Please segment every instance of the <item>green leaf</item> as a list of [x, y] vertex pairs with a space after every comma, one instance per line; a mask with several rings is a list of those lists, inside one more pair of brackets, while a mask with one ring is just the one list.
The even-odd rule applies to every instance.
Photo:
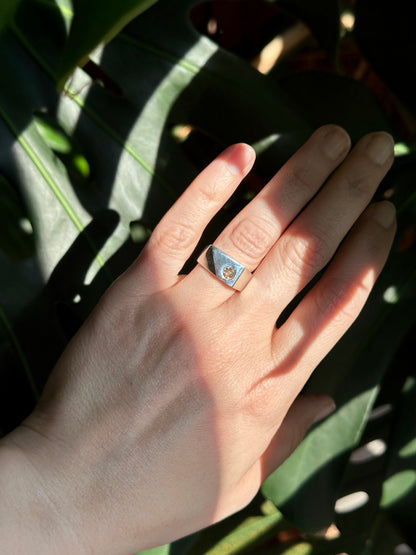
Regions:
[[[395, 417], [391, 434], [391, 447], [389, 451], [386, 472], [386, 479], [383, 485], [381, 505], [396, 528], [413, 547], [416, 545], [416, 536], [414, 524], [414, 517], [416, 510], [416, 450], [414, 412], [416, 400], [416, 380], [415, 376], [410, 376], [406, 381], [398, 401]], [[411, 356], [414, 348], [414, 336], [409, 334], [407, 357]], [[408, 357], [409, 364], [414, 371], [414, 365]]]
[[[411, 160], [398, 162], [382, 185], [381, 190], [389, 190], [398, 208], [399, 224], [397, 239], [389, 260], [375, 287], [365, 308], [350, 330], [318, 367], [305, 390], [328, 393], [335, 398], [338, 408], [326, 421], [314, 428], [295, 452], [265, 483], [262, 490], [295, 525], [304, 531], [315, 532], [328, 526], [335, 520], [334, 505], [341, 488], [350, 453], [359, 442], [365, 428], [384, 376], [395, 358], [400, 347], [416, 320], [416, 274], [414, 264], [416, 246], [414, 241], [401, 244], [410, 226], [414, 226], [415, 209], [414, 178], [415, 161]], [[387, 293], [393, 285], [396, 292], [394, 303]], [[414, 437], [414, 425], [411, 431]]]
[[[25, 354], [22, 350], [18, 340], [11, 326], [9, 321], [0, 305], [0, 322], [3, 328], [8, 336], [19, 357], [30, 388], [35, 402], [39, 401], [40, 396], [39, 391], [34, 381], [32, 372], [30, 368]], [[3, 428], [2, 430], [2, 436], [3, 434]]]
[[136, 553], [135, 555], [169, 555], [170, 548], [169, 545], [166, 545], [142, 551]]
[[275, 552], [284, 555], [312, 555], [313, 553], [313, 546], [309, 543], [305, 542], [301, 542], [289, 547]]
[[392, 475], [385, 481], [383, 489], [383, 495], [381, 501], [381, 505], [386, 508], [388, 508], [399, 502], [406, 497], [416, 489], [416, 470], [410, 469], [406, 470], [403, 470]]
[[58, 124], [45, 114], [34, 114], [34, 122], [39, 133], [49, 147], [56, 153], [69, 153], [72, 149], [71, 140], [68, 136]]
[[[343, 475], [349, 452], [355, 445], [374, 396], [371, 390], [355, 397], [338, 408], [337, 412], [320, 425], [314, 428], [289, 459], [267, 479], [262, 488], [263, 493], [275, 503], [285, 515], [291, 521], [299, 528], [308, 532], [315, 532], [329, 526], [333, 522], [336, 493]], [[318, 489], [320, 504], [316, 504]], [[299, 507], [300, 499], [304, 500], [303, 505]]]
[[115, 2], [104, 2], [97, 0], [72, 0], [74, 15], [67, 43], [63, 52], [61, 61], [57, 76], [59, 84], [62, 86], [75, 67], [84, 64], [93, 49], [103, 42], [108, 42], [131, 20], [154, 4], [158, 0], [119, 0]]
[[[201, 553], [212, 555], [231, 555], [248, 551], [264, 543], [275, 536], [285, 522], [281, 513], [275, 512], [274, 514], [263, 516], [248, 516], [247, 519], [240, 523], [233, 529], [227, 533], [224, 533], [224, 522], [222, 526], [217, 525], [218, 531], [223, 533], [214, 544], [215, 533], [212, 529], [213, 527], [201, 532], [186, 550], [186, 555], [197, 555]], [[231, 523], [236, 519], [230, 519]]]
[[79, 149], [72, 138], [60, 127], [56, 120], [47, 114], [38, 113], [34, 115], [34, 123], [39, 133], [49, 147], [63, 163], [66, 167], [69, 174], [82, 181], [87, 181], [90, 177], [90, 167], [88, 162]]
[[[0, 257], [1, 285], [0, 301], [38, 386], [42, 386], [68, 338], [87, 315], [107, 286], [137, 255], [149, 232], [141, 233], [143, 242], [132, 241], [135, 228], [152, 229], [172, 203], [199, 171], [223, 148], [234, 142], [256, 143], [273, 134], [275, 138], [258, 158], [259, 172], [271, 175], [303, 141], [311, 129], [284, 102], [276, 85], [243, 62], [196, 33], [189, 23], [188, 14], [191, 0], [173, 3], [162, 1], [141, 15], [107, 45], [99, 56], [94, 53], [93, 60], [108, 79], [95, 79], [77, 68], [66, 93], [57, 94], [53, 78], [65, 43], [69, 16], [67, 8], [45, 0], [25, 0], [17, 15], [14, 29], [0, 36], [0, 69], [8, 78], [0, 89], [0, 172], [14, 184], [28, 209], [36, 239], [36, 254], [21, 264]], [[87, 161], [90, 173], [87, 183], [72, 173], [56, 142], [69, 145]], [[203, 131], [209, 142], [202, 148], [191, 147], [193, 138], [178, 144], [171, 130], [178, 124], [186, 124]], [[6, 417], [5, 428], [25, 416], [28, 409], [18, 389], [8, 392], [19, 400]], [[22, 363], [14, 346], [0, 353], [3, 367], [22, 375]], [[49, 123], [48, 131], [39, 127], [39, 112]], [[230, 218], [235, 206], [231, 203], [222, 221]], [[9, 335], [4, 335], [4, 345], [10, 345]], [[11, 383], [9, 374], [3, 378]]]
[[413, 552], [399, 532], [396, 526], [383, 514], [380, 513], [374, 524], [371, 533], [371, 537], [367, 544], [366, 548], [362, 551], [362, 555], [389, 555], [402, 553], [405, 555]]
[[[40, 390], [66, 343], [91, 310], [106, 287], [135, 258], [155, 224], [198, 172], [224, 147], [239, 140], [255, 145], [259, 153], [253, 173], [261, 183], [272, 176], [309, 134], [312, 128], [339, 113], [354, 137], [374, 126], [386, 128], [378, 107], [364, 88], [320, 75], [298, 78], [312, 94], [301, 94], [293, 83], [280, 81], [259, 74], [247, 64], [196, 33], [189, 23], [188, 13], [193, 0], [161, 1], [138, 17], [101, 50], [90, 55], [99, 73], [77, 69], [63, 94], [57, 94], [54, 81], [67, 40], [72, 15], [67, 1], [23, 0], [13, 26], [0, 36], [0, 71], [8, 77], [0, 89], [0, 174], [6, 176], [11, 197], [23, 199], [36, 237], [36, 251], [24, 259], [14, 259], [0, 251], [1, 284], [0, 371], [13, 407], [0, 402], [0, 426], [6, 433], [30, 411], [34, 392]], [[392, 258], [356, 325], [319, 368], [307, 388], [335, 395], [339, 410], [314, 430], [286, 464], [270, 478], [264, 490], [302, 530], [313, 530], [332, 523], [334, 502], [341, 487], [350, 452], [360, 440], [383, 377], [406, 334], [415, 321], [415, 247], [411, 232], [416, 215], [414, 186], [415, 160], [407, 153], [396, 164], [381, 190], [390, 190], [401, 214], [398, 238]], [[214, 236], [245, 202], [242, 195], [229, 202], [209, 232]], [[191, 131], [181, 143], [177, 139], [177, 126], [187, 126]], [[38, 123], [39, 110], [54, 124], [47, 129]], [[84, 44], [67, 69], [91, 47]], [[91, 23], [91, 3], [86, 2], [86, 22]], [[77, 176], [64, 156], [71, 153]], [[413, 432], [402, 447], [411, 450]], [[224, 534], [238, 533], [228, 522]], [[172, 552], [173, 547], [162, 546], [158, 553]]]
[[0, 34], [3, 30], [3, 29], [9, 25], [13, 19], [16, 11], [19, 5], [21, 0], [2, 0], [0, 7]]
[[325, 71], [310, 70], [292, 73], [278, 79], [279, 87], [287, 94], [287, 101], [296, 107], [296, 111], [315, 128], [328, 123], [335, 123], [345, 128], [349, 133], [353, 142], [355, 142], [366, 133], [378, 130], [383, 130], [393, 133], [392, 125], [374, 92], [366, 85], [352, 78]]
[[220, 540], [213, 548], [206, 552], [208, 555], [230, 555], [242, 552], [243, 549], [248, 549], [252, 548], [259, 543], [265, 541], [266, 537], [272, 537], [273, 533], [276, 533], [276, 527], [282, 523], [284, 517], [279, 513], [263, 517], [260, 517], [246, 525], [239, 528], [229, 535]]
[[35, 248], [32, 225], [25, 210], [24, 206], [16, 191], [4, 177], [0, 175], [0, 250], [12, 258], [19, 259], [24, 259], [33, 255]]

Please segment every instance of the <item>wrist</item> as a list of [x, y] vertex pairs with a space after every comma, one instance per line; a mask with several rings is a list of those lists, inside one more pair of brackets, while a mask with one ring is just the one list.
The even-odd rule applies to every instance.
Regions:
[[[0, 505], [0, 553], [24, 554], [28, 553], [45, 555], [59, 553], [66, 554], [85, 553], [79, 544], [75, 533], [70, 523], [64, 516], [58, 491], [53, 485], [54, 480], [49, 481], [50, 475], [48, 465], [32, 459], [30, 451], [31, 444], [35, 445], [36, 439], [36, 433], [23, 427], [19, 427], [0, 441], [0, 497], [2, 501]], [[43, 448], [37, 444], [36, 450]]]

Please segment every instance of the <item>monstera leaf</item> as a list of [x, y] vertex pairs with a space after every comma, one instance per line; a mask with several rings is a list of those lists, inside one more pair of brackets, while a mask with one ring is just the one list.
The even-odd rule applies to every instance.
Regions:
[[[107, 287], [137, 255], [152, 229], [187, 184], [223, 147], [242, 140], [255, 146], [259, 157], [242, 194], [233, 198], [209, 232], [213, 235], [279, 167], [317, 125], [335, 120], [345, 126], [355, 141], [363, 133], [376, 129], [391, 130], [391, 124], [367, 87], [335, 74], [305, 73], [262, 76], [241, 59], [225, 51], [193, 29], [188, 14], [194, 0], [160, 0], [118, 32], [121, 26], [152, 2], [121, 2], [111, 8], [98, 1], [25, 0], [3, 3], [0, 12], [0, 68], [3, 78], [0, 90], [0, 365], [3, 384], [0, 406], [0, 430], [5, 433], [19, 423], [32, 408], [57, 357]], [[398, 545], [401, 535], [412, 541], [410, 519], [401, 527], [404, 512], [414, 514], [415, 486], [401, 463], [413, 461], [414, 428], [407, 426], [401, 435], [392, 432], [402, 425], [376, 419], [377, 410], [387, 398], [392, 419], [408, 423], [415, 387], [403, 369], [399, 386], [392, 388], [398, 356], [415, 323], [415, 156], [406, 150], [407, 154], [399, 159], [378, 193], [386, 193], [399, 207], [399, 233], [391, 258], [358, 322], [319, 367], [306, 388], [333, 394], [339, 410], [321, 425], [316, 426], [289, 460], [269, 478], [258, 497], [246, 511], [194, 536], [151, 551], [156, 554], [233, 553], [261, 549], [261, 553], [312, 553], [359, 552], [370, 535], [375, 545]], [[385, 443], [384, 465], [376, 465], [370, 501], [365, 512], [356, 511], [347, 516], [333, 510], [337, 499], [358, 487], [369, 468], [354, 466], [354, 452], [374, 439], [376, 431]], [[338, 35], [338, 7], [333, 2], [327, 18], [320, 17], [329, 2], [288, 1], [283, 4], [310, 25], [316, 37], [335, 58]], [[313, 534], [335, 522], [349, 537], [329, 541]], [[285, 528], [291, 530], [291, 540], [285, 548], [264, 547]], [[76, 69], [60, 90], [56, 85], [80, 59], [84, 67]], [[402, 399], [405, 408], [399, 413], [394, 409]], [[293, 531], [294, 525], [307, 535], [306, 539]], [[405, 503], [397, 493], [406, 486]], [[103, 39], [107, 44], [88, 52]], [[264, 495], [273, 500], [264, 508]], [[373, 526], [374, 518], [383, 525]]]
[[4, 0], [0, 6], [0, 33], [13, 19], [16, 11], [21, 0]]
[[96, 0], [73, 0], [74, 14], [68, 39], [62, 54], [57, 76], [62, 85], [76, 65], [82, 63], [93, 49], [101, 43], [110, 41], [133, 17], [138, 15], [157, 1], [155, 0], [119, 0], [115, 2], [108, 2], [105, 6], [97, 5]]
[[[26, 371], [30, 371], [39, 391], [67, 339], [89, 311], [105, 288], [139, 252], [140, 244], [133, 243], [132, 234], [144, 237], [198, 171], [222, 148], [233, 142], [244, 141], [254, 144], [267, 140], [267, 156], [274, 158], [276, 169], [309, 133], [308, 125], [283, 102], [278, 89], [244, 62], [218, 48], [214, 43], [197, 34], [190, 24], [187, 15], [192, 1], [160, 2], [137, 19], [104, 48], [92, 54], [89, 66], [93, 71], [76, 69], [63, 93], [57, 92], [54, 80], [71, 25], [70, 5], [45, 1], [26, 0], [16, 14], [14, 25], [0, 36], [0, 63], [2, 74], [10, 76], [0, 90], [1, 173], [25, 205], [36, 245], [36, 254], [23, 260], [15, 260], [5, 253], [1, 254], [1, 301], [3, 320], [8, 322], [5, 337], [14, 329], [13, 341], [4, 351], [6, 363], [2, 365], [10, 383], [20, 384], [24, 354]], [[210, 146], [193, 160], [173, 133], [178, 126], [191, 126], [210, 139]], [[24, 414], [28, 391], [12, 410], [4, 408], [5, 428], [14, 425]]]

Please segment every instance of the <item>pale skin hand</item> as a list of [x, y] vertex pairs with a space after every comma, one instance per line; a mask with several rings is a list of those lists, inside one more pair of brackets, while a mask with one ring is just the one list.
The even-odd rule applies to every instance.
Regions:
[[[250, 146], [241, 143], [226, 150], [198, 176], [157, 227], [138, 260], [110, 288], [59, 360], [36, 412], [0, 444], [0, 492], [4, 501], [0, 514], [0, 551], [17, 553], [88, 553], [123, 555], [173, 540], [224, 518], [249, 503], [265, 478], [293, 451], [313, 423], [333, 410], [332, 400], [325, 395], [297, 396], [313, 370], [357, 317], [387, 257], [396, 227], [393, 206], [386, 202], [367, 206], [393, 159], [393, 143], [389, 134], [376, 133], [363, 137], [348, 155], [350, 143], [346, 132], [332, 124], [319, 129], [219, 236], [215, 245], [256, 272], [242, 293], [232, 291], [198, 265], [187, 277], [177, 275], [195, 247], [206, 224], [232, 194], [255, 160]], [[323, 275], [283, 325], [276, 330], [276, 318], [300, 290], [328, 263], [347, 234], [346, 238]]]

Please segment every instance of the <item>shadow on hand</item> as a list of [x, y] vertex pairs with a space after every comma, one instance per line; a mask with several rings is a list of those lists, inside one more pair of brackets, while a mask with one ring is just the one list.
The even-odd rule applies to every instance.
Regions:
[[89, 284], [84, 283], [87, 273], [94, 261], [91, 241], [95, 248], [101, 248], [112, 234], [117, 226], [119, 218], [115, 211], [105, 210], [98, 214], [78, 237], [55, 268], [42, 292], [25, 308], [15, 326], [14, 331], [26, 359], [27, 369], [33, 381], [31, 390], [30, 381], [22, 380], [22, 374], [25, 370], [16, 350], [11, 345], [2, 352], [2, 378], [9, 387], [1, 389], [4, 396], [0, 403], [0, 418], [5, 432], [10, 431], [20, 423], [33, 409], [36, 401], [52, 369], [68, 342], [82, 324], [110, 283], [134, 260], [144, 243], [135, 243], [130, 239], [103, 265]]

